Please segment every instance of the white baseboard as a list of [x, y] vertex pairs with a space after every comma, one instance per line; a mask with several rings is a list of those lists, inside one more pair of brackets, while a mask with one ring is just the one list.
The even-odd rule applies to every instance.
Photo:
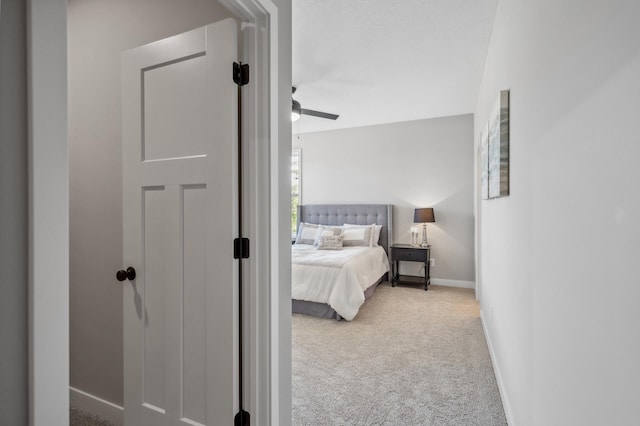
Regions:
[[97, 416], [112, 423], [117, 426], [124, 426], [124, 411], [123, 407], [117, 405], [75, 388], [70, 387], [70, 405], [73, 407]]
[[452, 280], [435, 278], [431, 278], [431, 284], [452, 287], [464, 288], [471, 289], [475, 289], [475, 282], [471, 281]]
[[497, 363], [493, 346], [489, 333], [486, 326], [483, 314], [481, 309], [480, 314], [481, 322], [490, 357], [495, 375], [505, 414], [508, 425], [514, 425], [511, 412], [510, 404], [506, 394], [506, 391], [500, 369]]

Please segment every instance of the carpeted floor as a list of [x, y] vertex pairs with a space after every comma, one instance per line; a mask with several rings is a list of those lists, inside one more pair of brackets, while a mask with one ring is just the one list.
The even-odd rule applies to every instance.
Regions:
[[384, 282], [361, 309], [353, 322], [321, 319], [298, 314], [293, 315], [293, 426], [347, 425], [507, 425], [479, 316], [479, 307], [472, 290], [431, 285], [426, 293], [421, 287], [392, 287]]
[[83, 411], [72, 407], [70, 410], [70, 426], [114, 426], [113, 424], [96, 416]]

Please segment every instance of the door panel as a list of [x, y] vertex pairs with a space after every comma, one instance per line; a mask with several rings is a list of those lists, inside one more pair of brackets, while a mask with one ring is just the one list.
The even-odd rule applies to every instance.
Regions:
[[171, 261], [167, 243], [169, 241], [166, 214], [169, 206], [166, 187], [143, 188], [144, 209], [143, 210], [144, 236], [143, 257], [144, 279], [143, 283], [144, 307], [143, 361], [144, 369], [142, 373], [144, 378], [143, 403], [160, 411], [165, 410], [165, 361], [165, 322], [165, 288], [168, 284], [167, 273], [167, 261]]
[[204, 320], [206, 316], [206, 240], [202, 231], [206, 226], [206, 187], [202, 186], [183, 187], [184, 245], [185, 260], [184, 277], [184, 298], [183, 309], [184, 315], [183, 334], [184, 338], [183, 357], [184, 390], [183, 395], [184, 416], [200, 423], [205, 423], [206, 415], [206, 381], [202, 372], [206, 371], [206, 352], [202, 345], [206, 340], [206, 324]]
[[126, 52], [123, 56], [123, 173], [124, 262], [138, 271], [136, 279], [126, 284], [124, 294], [125, 426], [200, 425], [231, 424], [238, 409], [237, 280], [238, 261], [233, 259], [233, 241], [237, 227], [237, 100], [231, 70], [237, 55], [237, 23], [230, 19]]
[[144, 98], [143, 106], [144, 112], [143, 159], [150, 160], [183, 157], [205, 154], [207, 141], [205, 132], [194, 132], [207, 118], [207, 93], [202, 90], [206, 82], [206, 56], [195, 56], [142, 71]]

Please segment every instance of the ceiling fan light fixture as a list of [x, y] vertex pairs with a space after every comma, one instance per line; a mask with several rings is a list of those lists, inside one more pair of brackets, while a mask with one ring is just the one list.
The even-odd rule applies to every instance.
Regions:
[[[327, 119], [336, 120], [340, 115], [307, 109], [302, 109], [299, 102], [292, 98], [292, 113], [291, 118], [292, 122], [299, 120], [303, 114], [305, 115], [317, 117]], [[296, 88], [294, 85], [292, 88], [292, 94], [296, 94]]]
[[292, 107], [291, 118], [292, 122], [294, 122], [301, 118], [301, 106], [299, 102], [295, 100], [292, 100]]

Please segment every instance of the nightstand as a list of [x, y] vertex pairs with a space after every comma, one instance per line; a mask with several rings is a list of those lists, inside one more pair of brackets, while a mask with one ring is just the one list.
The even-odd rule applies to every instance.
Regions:
[[[407, 244], [394, 244], [391, 246], [392, 276], [391, 283], [394, 288], [396, 283], [419, 284], [423, 284], [425, 291], [428, 290], [428, 285], [430, 285], [430, 246], [424, 247], [418, 247]], [[419, 262], [424, 264], [425, 276], [423, 277], [404, 275], [399, 274], [399, 261]]]

